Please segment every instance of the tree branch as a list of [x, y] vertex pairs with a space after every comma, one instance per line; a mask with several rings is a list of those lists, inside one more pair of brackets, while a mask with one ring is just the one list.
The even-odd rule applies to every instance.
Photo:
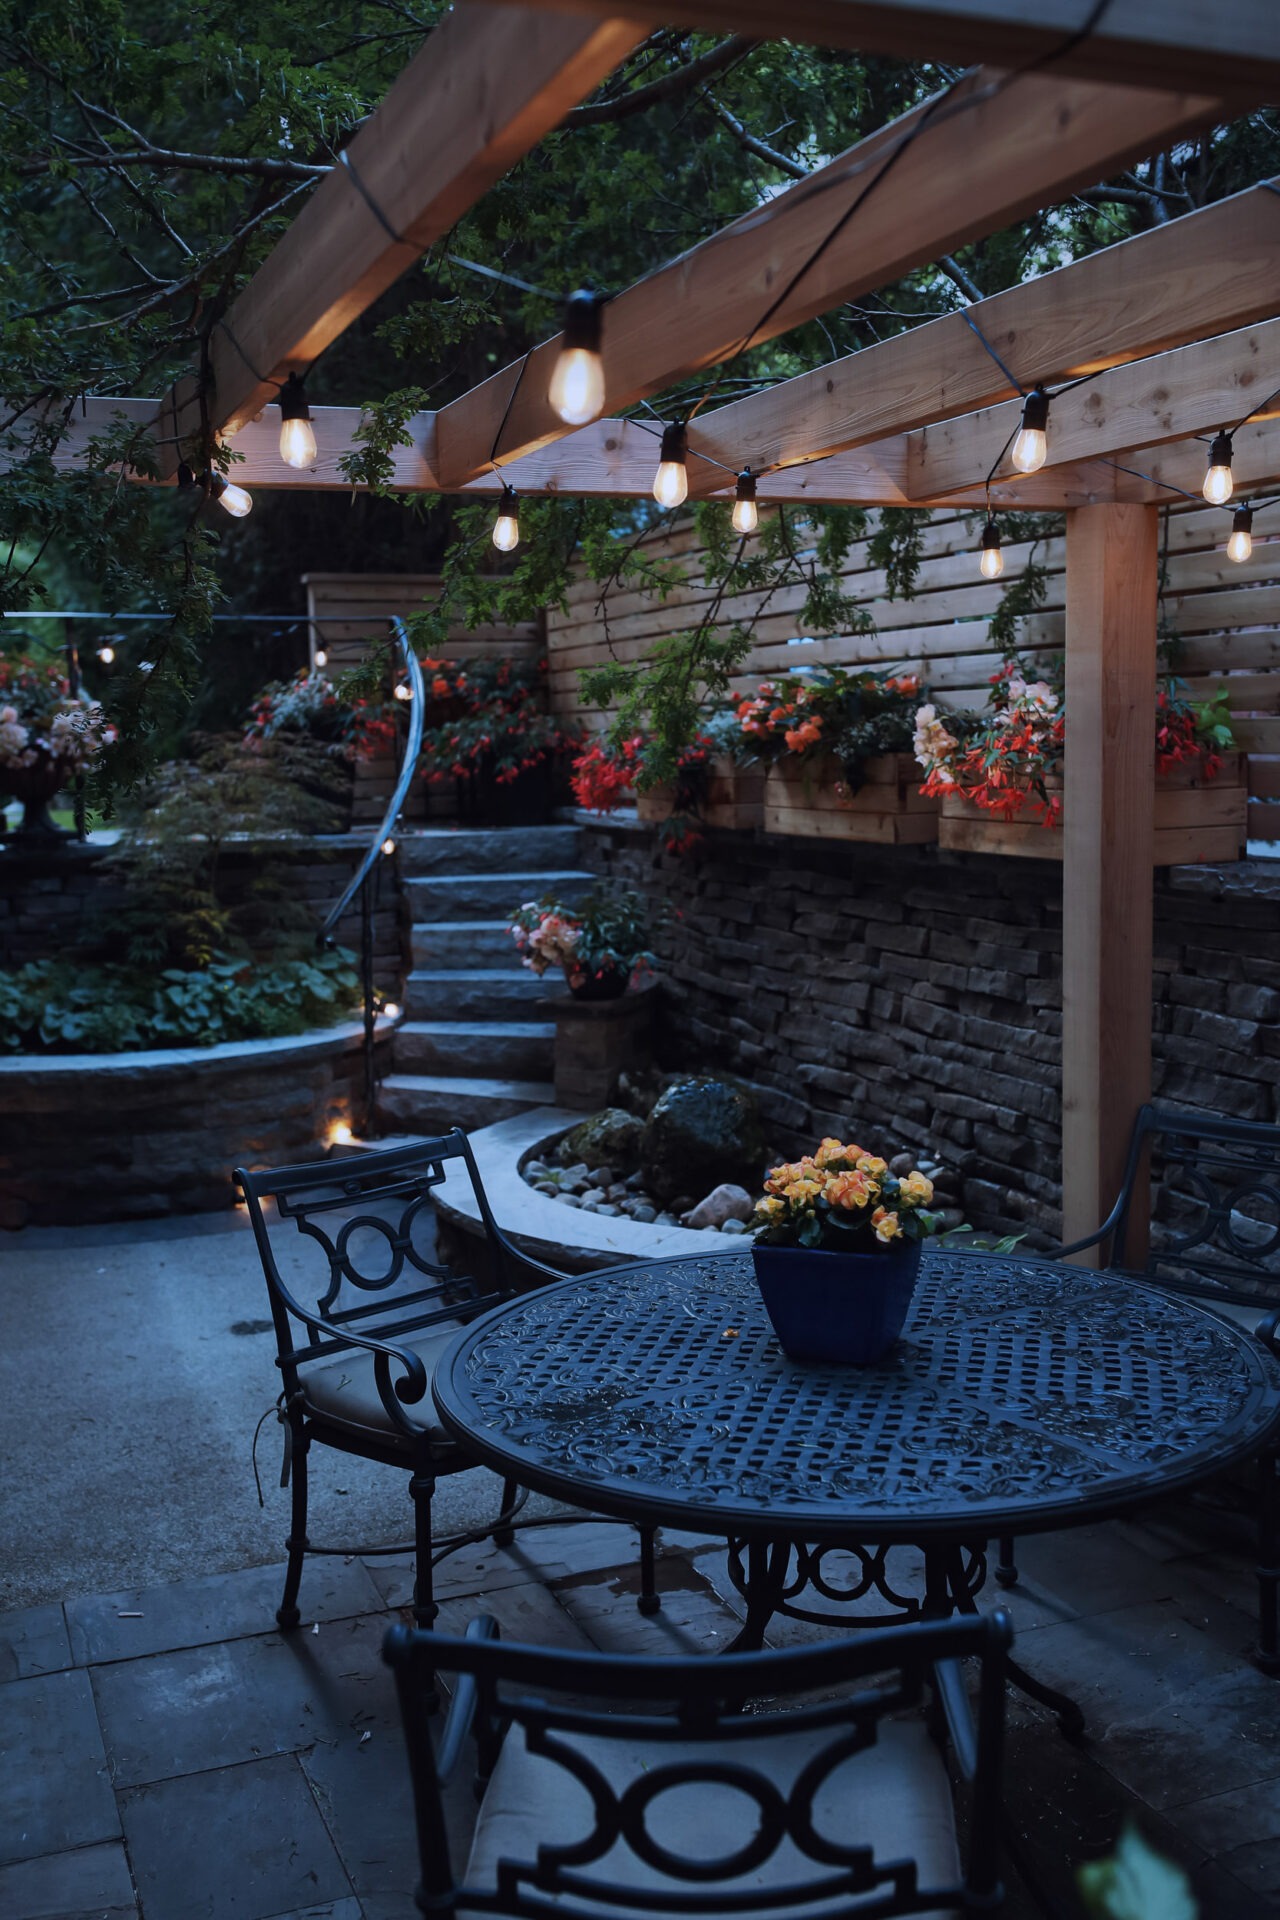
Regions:
[[[271, 180], [321, 178], [332, 170], [329, 165], [316, 165], [285, 159], [211, 155], [156, 148], [148, 144], [130, 152], [105, 147], [100, 155], [59, 156], [59, 165], [65, 167], [110, 170], [124, 165], [191, 170], [233, 176], [247, 176]], [[18, 170], [23, 177], [32, 177], [48, 173], [53, 165], [52, 157], [46, 156], [23, 163]]]
[[658, 103], [682, 98], [706, 79], [722, 72], [743, 57], [757, 43], [745, 36], [733, 35], [703, 54], [647, 85], [599, 102], [589, 103], [572, 109], [561, 123], [562, 127], [573, 128], [616, 122], [646, 111]]
[[959, 290], [969, 303], [981, 302], [985, 297], [981, 289], [966, 269], [962, 266], [950, 255], [942, 255], [936, 263], [939, 269]]
[[734, 136], [745, 150], [795, 179], [808, 178], [810, 169], [773, 149], [747, 129], [724, 105], [708, 92], [703, 96], [713, 112]]

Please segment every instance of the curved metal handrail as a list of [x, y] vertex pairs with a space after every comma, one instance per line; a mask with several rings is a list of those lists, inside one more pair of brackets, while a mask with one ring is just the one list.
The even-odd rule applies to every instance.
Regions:
[[383, 843], [394, 826], [406, 798], [416, 767], [424, 731], [425, 688], [421, 669], [403, 620], [395, 616], [389, 624], [403, 654], [411, 691], [409, 734], [399, 776], [386, 810], [370, 845], [344, 892], [325, 920], [319, 935], [321, 942], [329, 941], [336, 926], [365, 882], [380, 853]]

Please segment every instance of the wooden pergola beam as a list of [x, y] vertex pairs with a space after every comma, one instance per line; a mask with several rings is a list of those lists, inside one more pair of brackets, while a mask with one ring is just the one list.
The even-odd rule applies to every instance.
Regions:
[[[436, 28], [344, 151], [354, 171], [340, 163], [325, 177], [211, 336], [210, 348], [214, 390], [206, 399], [210, 428], [241, 428], [270, 401], [287, 373], [304, 369], [617, 65], [647, 33], [647, 26], [619, 16], [573, 17], [522, 4], [452, 12]], [[196, 382], [188, 375], [175, 388], [156, 428], [164, 471], [176, 470], [179, 440], [202, 425]]]
[[[771, 0], [681, 0], [677, 13], [683, 25], [772, 39], [783, 29], [788, 39], [908, 59], [927, 58], [957, 64], [987, 62], [1012, 67], [1043, 61], [1057, 74], [1178, 89], [1208, 89], [1243, 105], [1280, 98], [1280, 15], [1270, 0], [1235, 0], [1212, 9], [1191, 0], [1112, 0], [1089, 34], [1080, 32], [1093, 8], [1087, 0], [940, 0], [790, 0], [783, 18]], [[633, 11], [656, 26], [670, 24], [674, 12], [667, 0], [638, 0]], [[608, 0], [536, 0], [540, 4], [582, 14], [602, 14]]]
[[[1280, 193], [1269, 184], [1257, 186], [972, 305], [970, 318], [1025, 387], [1039, 380], [1052, 384], [1271, 318], [1278, 308], [1275, 260], [1280, 249]], [[691, 441], [725, 464], [765, 469], [856, 447], [993, 405], [1014, 390], [965, 317], [956, 312], [698, 417]]]
[[[763, 342], [1013, 219], [1213, 118], [1217, 102], [1203, 95], [1175, 95], [1032, 75], [998, 75], [985, 70], [966, 76], [952, 95], [921, 106], [611, 300], [605, 318], [603, 353], [608, 411], [615, 412], [731, 356], [743, 341]], [[560, 343], [558, 336], [440, 411], [437, 421], [437, 457], [442, 483], [456, 489], [485, 469], [496, 451], [509, 462], [566, 436], [569, 430], [550, 407], [546, 391]], [[869, 188], [843, 232], [831, 239], [836, 220]], [[888, 165], [893, 187], [875, 190]]]
[[[1198, 497], [1205, 466], [1204, 445], [1195, 440], [1137, 449], [1119, 461], [1097, 460], [1047, 467], [1037, 474], [997, 480], [990, 490], [996, 509], [1052, 511], [1108, 502], [1160, 504], [1183, 490]], [[635, 421], [604, 420], [505, 469], [523, 496], [559, 495], [645, 499], [650, 495], [656, 456], [654, 436]], [[761, 504], [982, 507], [986, 499], [979, 473], [970, 487], [927, 501], [905, 492], [904, 440], [892, 442], [762, 476], [757, 491]], [[360, 409], [319, 407], [311, 410], [319, 454], [314, 469], [294, 470], [280, 460], [275, 420], [253, 421], [234, 437], [234, 479], [253, 490], [350, 491], [338, 460], [357, 445]], [[67, 472], [81, 467], [90, 441], [125, 422], [144, 435], [157, 409], [155, 400], [96, 397], [80, 403], [53, 457], [55, 466]], [[1273, 419], [1242, 428], [1234, 440], [1237, 492], [1280, 484], [1280, 426]], [[404, 492], [446, 492], [431, 464], [436, 415], [426, 411], [409, 421], [410, 444], [394, 450], [391, 485]], [[461, 490], [463, 496], [496, 497], [503, 482], [487, 472]], [[22, 436], [14, 434], [8, 450], [0, 448], [0, 471], [23, 455]], [[719, 491], [728, 498], [725, 473], [716, 469]]]
[[[1256, 406], [1264, 419], [1280, 416], [1280, 399], [1272, 390], [1280, 386], [1280, 319], [1109, 370], [1055, 397], [1050, 406], [1048, 445], [1051, 465], [1093, 460], [1207, 433], [1246, 417]], [[1012, 401], [925, 428], [906, 437], [906, 490], [912, 498], [936, 500], [952, 490], [968, 490], [984, 470], [990, 471], [1020, 424], [1022, 401]], [[1002, 479], [1015, 473], [1006, 453], [998, 468]]]

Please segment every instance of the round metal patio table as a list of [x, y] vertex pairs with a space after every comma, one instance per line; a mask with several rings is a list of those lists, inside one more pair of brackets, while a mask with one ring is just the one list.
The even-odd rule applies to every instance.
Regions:
[[[1280, 1431], [1280, 1364], [1247, 1333], [1209, 1311], [1122, 1276], [1011, 1255], [927, 1252], [902, 1340], [871, 1369], [789, 1361], [776, 1342], [755, 1285], [749, 1250], [599, 1270], [511, 1300], [470, 1324], [436, 1369], [434, 1395], [443, 1425], [484, 1463], [532, 1488], [606, 1515], [727, 1536], [749, 1612], [740, 1644], [756, 1643], [775, 1609], [827, 1620], [795, 1604], [806, 1585], [836, 1601], [874, 1590], [896, 1606], [896, 1617], [970, 1609], [985, 1577], [987, 1540], [1093, 1522], [1193, 1485], [1259, 1453]], [[906, 1543], [924, 1552], [927, 1588], [922, 1602], [897, 1593], [885, 1562], [889, 1548]], [[832, 1588], [823, 1578], [822, 1557], [836, 1548], [857, 1555], [863, 1572], [855, 1587]], [[1069, 1703], [1033, 1681], [1029, 1689], [1078, 1725]]]

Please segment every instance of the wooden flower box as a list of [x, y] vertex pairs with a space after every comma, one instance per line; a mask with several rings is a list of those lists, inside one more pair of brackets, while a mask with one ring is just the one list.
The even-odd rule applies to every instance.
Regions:
[[[1231, 861], [1240, 858], [1245, 847], [1248, 793], [1244, 755], [1228, 754], [1213, 781], [1205, 781], [1198, 770], [1176, 768], [1158, 778], [1155, 796], [1155, 866], [1195, 863]], [[1063, 859], [1062, 827], [1046, 828], [1036, 819], [1016, 819], [1006, 823], [958, 795], [949, 795], [942, 800], [938, 845], [944, 850], [1057, 860]], [[1061, 778], [1047, 781], [1048, 790], [1062, 792]]]
[[767, 833], [893, 844], [928, 843], [938, 839], [939, 801], [919, 793], [922, 770], [911, 753], [877, 755], [864, 762], [864, 784], [852, 794], [840, 763], [832, 757], [807, 764], [778, 762], [769, 769], [765, 785], [764, 828]]
[[[724, 755], [713, 759], [708, 765], [698, 805], [698, 818], [705, 827], [740, 831], [758, 828], [764, 819], [765, 772], [757, 767], [742, 767]], [[672, 786], [662, 785], [636, 795], [637, 815], [643, 821], [659, 824], [668, 819], [675, 807], [675, 790]]]

